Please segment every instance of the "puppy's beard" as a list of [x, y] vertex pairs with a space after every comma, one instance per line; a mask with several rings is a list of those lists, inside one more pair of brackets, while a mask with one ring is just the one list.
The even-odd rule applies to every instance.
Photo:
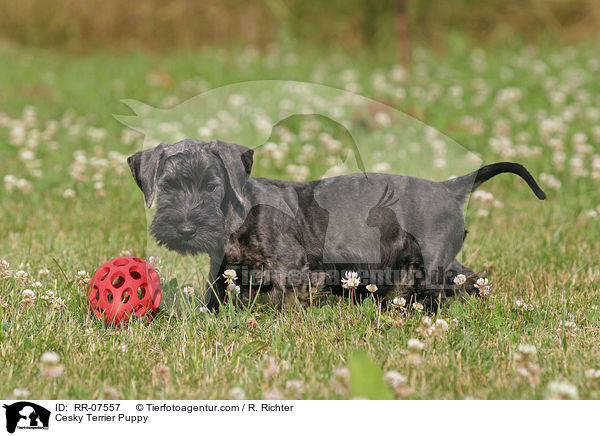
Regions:
[[201, 253], [206, 253], [210, 254], [222, 251], [224, 243], [224, 221], [215, 217], [209, 221], [196, 225], [197, 229], [196, 235], [190, 239], [184, 239], [176, 232], [176, 227], [164, 220], [155, 219], [150, 228], [150, 232], [160, 245], [164, 246], [170, 250], [177, 252], [184, 255], [193, 255]]

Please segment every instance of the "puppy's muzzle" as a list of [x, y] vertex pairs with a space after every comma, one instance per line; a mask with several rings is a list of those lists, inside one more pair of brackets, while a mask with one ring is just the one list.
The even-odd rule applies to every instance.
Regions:
[[197, 231], [195, 227], [190, 225], [183, 225], [179, 227], [178, 226], [177, 232], [181, 237], [181, 238], [185, 240], [189, 240], [193, 238], [196, 234]]

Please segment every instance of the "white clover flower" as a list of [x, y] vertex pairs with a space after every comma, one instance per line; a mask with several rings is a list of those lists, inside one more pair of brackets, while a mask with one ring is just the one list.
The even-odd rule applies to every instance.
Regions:
[[463, 285], [466, 281], [466, 276], [463, 274], [457, 274], [459, 275], [455, 276], [453, 280], [454, 284], [459, 285], [457, 286]]
[[516, 300], [515, 303], [518, 309], [524, 312], [530, 312], [534, 310], [534, 309], [533, 305], [527, 303], [521, 300]]
[[47, 290], [45, 294], [39, 298], [46, 301], [52, 301], [54, 298], [54, 292], [51, 290]]
[[90, 277], [88, 272], [84, 270], [80, 270], [76, 273], [75, 277], [75, 281], [81, 286], [87, 285], [90, 281]]
[[292, 180], [297, 181], [304, 181], [308, 179], [310, 175], [310, 167], [303, 165], [299, 165], [291, 164], [286, 166], [286, 171], [289, 175]]
[[577, 328], [576, 323], [573, 321], [561, 321], [560, 324], [566, 328], [573, 329], [571, 330], [576, 330]]
[[288, 394], [296, 395], [300, 395], [303, 393], [304, 389], [302, 381], [295, 379], [290, 380], [286, 381], [285, 389]]
[[562, 321], [561, 319], [559, 326], [556, 330], [556, 333], [560, 336], [562, 335], [564, 330], [564, 332], [565, 338], [569, 339], [574, 337], [576, 336], [576, 332], [578, 329], [576, 323], [572, 321]]
[[91, 126], [87, 129], [86, 133], [88, 137], [92, 140], [96, 142], [100, 142], [104, 140], [106, 138], [107, 134], [107, 133], [106, 129], [102, 128], [98, 128]]
[[486, 278], [479, 278], [474, 285], [474, 287], [478, 288], [480, 296], [484, 297], [488, 296], [490, 292], [491, 286], [488, 279]]
[[4, 176], [4, 182], [5, 190], [8, 192], [12, 192], [17, 185], [18, 179], [17, 177], [11, 174], [9, 174]]
[[493, 194], [489, 192], [480, 189], [480, 190], [475, 191], [472, 195], [472, 199], [484, 202], [491, 202], [494, 198]]
[[243, 95], [239, 94], [231, 94], [228, 99], [228, 102], [231, 106], [236, 107], [241, 107], [245, 102], [245, 98]]
[[550, 189], [556, 189], [556, 190], [561, 188], [562, 184], [556, 177], [550, 174], [545, 173], [541, 173], [543, 174], [540, 174], [540, 180], [544, 185]]
[[384, 374], [384, 379], [391, 387], [395, 389], [405, 384], [407, 380], [407, 377], [403, 375], [396, 371], [389, 371]]
[[22, 178], [17, 181], [17, 188], [23, 192], [23, 193], [27, 194], [31, 192], [33, 188], [33, 184], [29, 181], [23, 178]]
[[50, 272], [48, 268], [42, 268], [38, 270], [38, 277], [45, 275], [49, 275]]
[[232, 296], [238, 296], [240, 292], [240, 286], [235, 285], [234, 283], [230, 283], [227, 287], [227, 293]]
[[479, 278], [476, 282], [475, 287], [480, 288], [489, 284], [489, 282], [487, 278]]
[[553, 381], [547, 385], [547, 398], [552, 399], [558, 399], [565, 400], [569, 399], [574, 400], [578, 399], [578, 390], [576, 386], [567, 381]]
[[347, 367], [339, 367], [333, 370], [333, 376], [336, 380], [343, 381], [348, 381], [350, 376], [350, 373]]
[[360, 282], [360, 277], [359, 277], [357, 272], [351, 271], [347, 271], [345, 274], [345, 278], [342, 279], [342, 287], [346, 289], [355, 289], [359, 286]]
[[148, 261], [148, 263], [154, 267], [155, 269], [160, 270], [162, 262], [160, 258], [157, 256], [149, 256]]
[[407, 345], [408, 349], [414, 351], [420, 351], [424, 349], [425, 345], [425, 344], [418, 339], [414, 338], [412, 338], [408, 340]]
[[424, 337], [429, 337], [433, 334], [436, 333], [434, 327], [430, 324], [425, 323], [421, 323], [421, 324], [418, 328], [417, 326], [416, 332], [420, 335]]
[[375, 172], [381, 173], [390, 172], [392, 169], [390, 164], [386, 162], [381, 162], [373, 165], [372, 169]]
[[51, 351], [45, 351], [40, 358], [40, 363], [44, 365], [55, 365], [59, 364], [60, 360], [60, 356], [55, 352]]
[[226, 280], [226, 283], [233, 284], [237, 278], [237, 274], [235, 270], [231, 269], [227, 269], [226, 271], [225, 269], [223, 276]]
[[190, 297], [194, 295], [195, 294], [195, 290], [193, 287], [189, 286], [185, 286], [183, 289], [183, 293], [188, 297]]
[[65, 300], [59, 297], [57, 297], [52, 301], [52, 305], [51, 308], [56, 311], [58, 311], [65, 306]]
[[393, 307], [404, 308], [406, 304], [406, 299], [402, 297], [395, 297], [392, 302]]
[[29, 289], [26, 289], [22, 291], [22, 296], [24, 300], [35, 300], [36, 296], [35, 292], [33, 290]]
[[535, 356], [537, 352], [537, 348], [533, 345], [529, 344], [520, 344], [518, 347], [518, 351], [522, 354], [528, 356]]
[[245, 391], [240, 387], [235, 387], [230, 389], [228, 395], [231, 399], [238, 400], [244, 400], [246, 397]]
[[276, 143], [272, 142], [267, 142], [261, 148], [262, 154], [263, 152], [264, 157], [271, 158], [273, 158], [275, 154], [279, 149], [278, 145]]
[[282, 394], [279, 390], [275, 388], [268, 391], [263, 395], [263, 399], [266, 400], [273, 401], [277, 400], [281, 400], [284, 398]]
[[586, 134], [581, 132], [576, 132], [572, 137], [572, 142], [575, 144], [583, 144], [587, 143], [588, 139], [587, 135]]
[[597, 369], [591, 368], [585, 371], [585, 376], [588, 378], [592, 379], [596, 379], [600, 378], [600, 369]]
[[22, 282], [25, 282], [28, 278], [29, 277], [28, 273], [22, 270], [19, 270], [15, 272], [14, 275], [15, 280]]
[[30, 396], [30, 392], [28, 389], [24, 388], [17, 388], [13, 390], [13, 394], [12, 394], [15, 399], [24, 399], [29, 397]]
[[390, 77], [392, 81], [397, 82], [401, 82], [405, 81], [408, 77], [408, 73], [406, 69], [402, 66], [398, 64], [395, 64], [390, 72]]
[[120, 251], [119, 256], [123, 257], [124, 256], [132, 256], [132, 252], [129, 250], [123, 249], [125, 250], [121, 250], [121, 253]]
[[62, 196], [66, 199], [74, 198], [76, 194], [76, 193], [72, 188], [68, 188], [64, 190]]
[[378, 289], [378, 287], [374, 284], [370, 284], [366, 286], [367, 291], [371, 293], [375, 293]]
[[449, 329], [449, 324], [444, 319], [438, 318], [437, 320], [436, 318], [435, 325], [436, 329], [438, 329], [442, 331], [448, 331]]
[[427, 316], [424, 316], [421, 321], [422, 324], [426, 326], [432, 326], [433, 322], [431, 318]]
[[302, 159], [306, 162], [310, 161], [314, 159], [316, 155], [316, 150], [314, 146], [310, 144], [306, 144], [302, 147], [301, 151], [301, 155]]
[[277, 374], [279, 370], [277, 363], [277, 362], [273, 356], [265, 356], [264, 359], [263, 370], [263, 374], [265, 378], [271, 378]]
[[22, 299], [20, 303], [21, 303], [22, 306], [27, 307], [31, 307], [34, 303], [34, 299]]
[[593, 210], [588, 210], [585, 215], [589, 218], [596, 218], [600, 215], [597, 211], [592, 209]]
[[3, 279], [10, 278], [11, 276], [13, 271], [9, 270], [0, 269], [0, 278], [5, 278]]
[[381, 111], [379, 111], [374, 115], [373, 119], [376, 125], [378, 125], [384, 127], [388, 126], [391, 124], [392, 120], [389, 114], [385, 112]]
[[424, 310], [424, 305], [418, 302], [414, 302], [412, 305], [413, 310], [420, 312]]
[[35, 154], [32, 150], [26, 149], [22, 149], [19, 153], [19, 158], [23, 161], [31, 161], [35, 159]]

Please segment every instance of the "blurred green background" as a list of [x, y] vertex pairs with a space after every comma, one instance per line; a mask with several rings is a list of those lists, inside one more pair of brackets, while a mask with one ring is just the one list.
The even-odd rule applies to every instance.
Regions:
[[479, 44], [503, 45], [521, 42], [534, 43], [559, 41], [571, 43], [597, 35], [600, 25], [600, 2], [593, 0], [452, 0], [336, 0], [309, 2], [302, 0], [261, 0], [249, 2], [244, 0], [148, 0], [132, 2], [117, 0], [57, 0], [50, 2], [43, 0], [0, 0], [0, 37], [21, 43], [47, 47], [63, 47], [73, 50], [107, 49], [114, 50], [140, 49], [165, 50], [173, 48], [196, 48], [213, 45], [248, 44], [263, 47], [275, 42], [295, 40], [325, 46], [360, 48], [371, 50], [401, 48], [405, 44], [416, 42], [443, 50], [455, 38]]
[[[241, 398], [347, 398], [367, 396], [354, 386], [377, 386], [382, 372], [354, 351], [363, 351], [396, 380], [396, 398], [600, 398], [600, 186], [600, 0], [454, 0], [240, 1], [0, 0], [0, 342], [0, 398]], [[147, 236], [148, 211], [127, 167], [126, 157], [163, 139], [229, 139], [250, 113], [252, 125], [270, 136], [256, 154], [252, 175], [301, 180], [357, 171], [350, 158], [353, 144], [348, 132], [359, 131], [366, 145], [360, 151], [369, 171], [405, 174], [407, 164], [421, 176], [437, 180], [465, 172], [453, 165], [477, 165], [450, 153], [455, 147], [475, 152], [485, 164], [507, 159], [526, 165], [549, 196], [545, 202], [537, 201], [522, 180], [514, 176], [500, 176], [473, 195], [466, 212], [469, 234], [459, 258], [476, 271], [485, 271], [494, 286], [488, 299], [455, 299], [436, 316], [453, 322], [447, 332], [427, 337], [423, 313], [381, 310], [375, 304], [352, 305], [333, 299], [320, 307], [280, 313], [263, 306], [206, 314], [203, 305], [205, 284], [197, 258], [170, 253]], [[128, 254], [140, 256], [159, 266], [164, 293], [163, 312], [148, 329], [140, 324], [121, 330], [102, 329], [88, 309], [85, 278], [110, 258]], [[246, 81], [271, 79], [300, 80], [375, 100], [356, 107], [350, 98], [335, 99], [314, 86], [291, 98], [267, 88], [262, 112], [248, 110], [257, 103]], [[144, 104], [153, 108], [156, 136], [141, 133], [116, 120], [113, 114], [134, 116]], [[47, 350], [58, 353], [65, 373], [48, 379], [36, 364]], [[225, 84], [237, 91], [214, 100], [214, 112], [203, 98]], [[427, 343], [417, 358], [406, 350], [410, 338]], [[357, 368], [366, 368], [367, 377], [349, 389], [347, 376], [356, 379]], [[283, 118], [297, 104], [316, 114]], [[538, 348], [525, 359], [517, 358], [524, 343]], [[240, 144], [258, 145], [255, 136], [240, 136]], [[35, 290], [35, 302], [23, 298]], [[189, 132], [187, 119], [198, 124]]]

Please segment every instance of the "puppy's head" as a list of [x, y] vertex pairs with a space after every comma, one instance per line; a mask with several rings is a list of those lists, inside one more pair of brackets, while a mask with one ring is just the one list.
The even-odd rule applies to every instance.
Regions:
[[156, 213], [150, 228], [150, 232], [160, 244], [183, 254], [214, 253], [222, 249], [230, 231], [227, 227], [228, 216], [240, 208], [243, 200], [243, 189], [248, 179], [253, 161], [253, 150], [245, 147], [216, 140], [209, 143], [192, 140], [185, 140], [172, 145], [162, 143], [152, 149], [141, 151], [129, 157], [128, 162], [134, 179], [144, 194], [146, 205], [150, 208], [156, 195], [157, 201]]

